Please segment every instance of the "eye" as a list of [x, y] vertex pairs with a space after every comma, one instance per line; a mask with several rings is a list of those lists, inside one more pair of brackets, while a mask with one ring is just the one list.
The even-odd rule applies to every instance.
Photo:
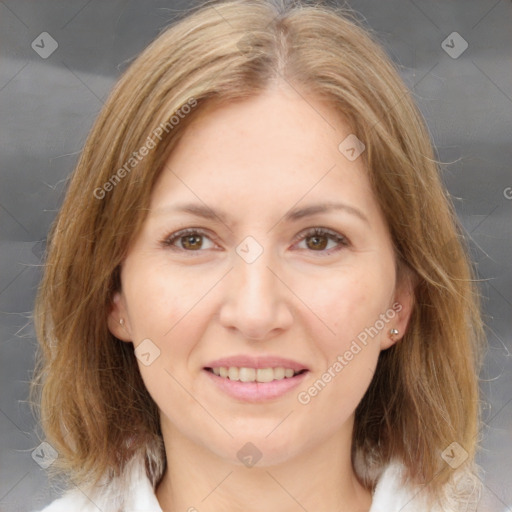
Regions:
[[[299, 248], [311, 251], [330, 254], [330, 253], [350, 244], [343, 235], [329, 229], [316, 227], [301, 233], [296, 237], [294, 243], [298, 243]], [[213, 249], [216, 245], [207, 233], [200, 229], [196, 228], [187, 228], [169, 235], [161, 242], [163, 246], [178, 250], [189, 252], [201, 252], [202, 250]]]
[[[333, 251], [338, 250], [349, 245], [348, 240], [343, 235], [325, 228], [321, 228], [315, 227], [299, 234], [297, 238], [299, 242], [299, 248], [317, 252], [324, 252], [329, 253]], [[300, 247], [301, 243], [305, 246]]]
[[166, 237], [162, 242], [164, 246], [191, 252], [195, 252], [206, 249], [212, 249], [214, 245], [213, 241], [201, 230], [194, 228], [188, 228], [172, 234]]

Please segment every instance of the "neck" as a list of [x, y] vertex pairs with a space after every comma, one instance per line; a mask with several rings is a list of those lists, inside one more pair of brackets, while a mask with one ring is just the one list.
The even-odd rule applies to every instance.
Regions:
[[264, 466], [257, 464], [251, 468], [236, 464], [213, 453], [206, 447], [201, 447], [175, 429], [163, 429], [167, 461], [167, 469], [157, 489], [157, 497], [164, 512], [188, 511], [193, 512], [212, 512], [220, 510], [227, 512], [258, 512], [262, 510], [279, 510], [283, 512], [322, 510], [331, 512], [367, 512], [371, 505], [371, 493], [361, 485], [354, 474], [350, 457], [351, 435], [337, 434], [308, 450], [280, 464]]

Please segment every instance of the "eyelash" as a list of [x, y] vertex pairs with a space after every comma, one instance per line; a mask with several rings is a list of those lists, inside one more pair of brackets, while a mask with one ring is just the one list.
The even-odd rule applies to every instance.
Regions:
[[[308, 252], [317, 252], [325, 255], [329, 255], [334, 252], [350, 245], [348, 239], [344, 236], [336, 232], [326, 228], [320, 227], [315, 227], [303, 231], [296, 236], [293, 241], [293, 245], [303, 240], [316, 236], [324, 236], [340, 245], [336, 247], [326, 250], [321, 250], [317, 251], [311, 250]], [[198, 235], [206, 237], [215, 242], [214, 238], [201, 228], [187, 228], [167, 236], [160, 242], [164, 246], [176, 250], [191, 253], [200, 253], [205, 250], [189, 250], [180, 248], [175, 246], [174, 243], [181, 238], [192, 235]]]

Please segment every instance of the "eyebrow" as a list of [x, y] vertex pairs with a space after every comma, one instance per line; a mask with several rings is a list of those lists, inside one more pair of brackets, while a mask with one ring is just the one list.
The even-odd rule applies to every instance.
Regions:
[[[315, 204], [300, 208], [295, 208], [289, 211], [278, 221], [295, 222], [306, 217], [334, 211], [342, 211], [358, 218], [369, 225], [369, 221], [362, 211], [350, 205], [337, 202], [327, 202], [325, 203]], [[225, 212], [213, 209], [204, 204], [188, 203], [183, 204], [178, 204], [172, 207], [158, 208], [152, 212], [156, 214], [165, 213], [185, 213], [210, 220], [219, 220], [226, 225], [230, 225], [229, 217]]]

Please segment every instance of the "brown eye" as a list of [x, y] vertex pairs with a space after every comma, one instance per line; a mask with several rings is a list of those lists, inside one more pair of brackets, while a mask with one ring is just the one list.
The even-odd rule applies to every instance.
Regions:
[[324, 228], [316, 228], [310, 229], [300, 234], [297, 238], [299, 242], [298, 248], [328, 255], [332, 253], [332, 252], [348, 246], [349, 244], [348, 240], [342, 235], [334, 231]]
[[188, 252], [202, 252], [208, 249], [213, 249], [215, 245], [210, 236], [197, 229], [191, 228], [174, 233], [168, 236], [162, 241], [162, 245], [170, 248]]
[[187, 235], [180, 238], [181, 246], [185, 249], [192, 250], [196, 250], [201, 249], [203, 243], [203, 239], [202, 235], [195, 234], [193, 235]]
[[315, 235], [306, 238], [306, 244], [309, 249], [316, 250], [323, 250], [327, 247], [328, 241], [328, 237], [324, 235]]

